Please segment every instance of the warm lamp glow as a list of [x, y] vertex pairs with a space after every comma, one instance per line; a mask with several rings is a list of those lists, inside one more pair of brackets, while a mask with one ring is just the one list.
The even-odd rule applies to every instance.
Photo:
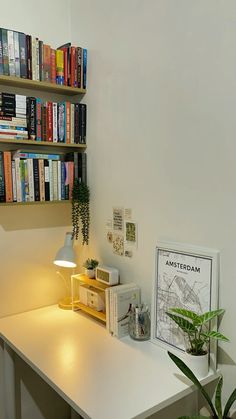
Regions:
[[[72, 234], [71, 232], [67, 232], [66, 234], [64, 246], [62, 248], [61, 247], [57, 253], [53, 263], [58, 266], [60, 267], [67, 268], [75, 268], [77, 265], [75, 259], [75, 253], [73, 249], [73, 241]], [[59, 307], [65, 309], [72, 309], [71, 293], [71, 289], [64, 276], [59, 271], [58, 273], [63, 279], [65, 283], [67, 290], [67, 295], [63, 300], [59, 302]]]

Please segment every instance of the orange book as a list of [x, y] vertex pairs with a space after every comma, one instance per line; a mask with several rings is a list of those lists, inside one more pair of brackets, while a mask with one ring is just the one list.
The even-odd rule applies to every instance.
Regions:
[[43, 47], [43, 78], [45, 82], [50, 82], [51, 80], [51, 49], [49, 45], [44, 44]]
[[9, 151], [4, 151], [3, 154], [4, 167], [5, 185], [6, 202], [13, 202], [13, 198], [12, 181], [12, 173], [11, 156], [11, 152]]
[[55, 84], [56, 82], [56, 52], [55, 50], [51, 48], [51, 58], [50, 56], [51, 60], [51, 82]]

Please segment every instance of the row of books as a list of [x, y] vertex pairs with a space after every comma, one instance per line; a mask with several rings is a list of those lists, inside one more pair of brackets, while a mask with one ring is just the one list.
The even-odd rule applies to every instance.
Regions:
[[79, 103], [61, 102], [60, 103], [48, 101], [45, 104], [40, 98], [28, 97], [21, 95], [1, 92], [0, 95], [0, 138], [11, 139], [28, 139], [39, 141], [43, 141], [82, 144], [86, 144], [87, 107], [86, 104]]
[[87, 182], [86, 169], [87, 166], [86, 153], [75, 152], [66, 154], [63, 160], [63, 156], [56, 154], [43, 154], [19, 151], [13, 153], [9, 151], [0, 151], [0, 202], [23, 202], [46, 201], [58, 201], [71, 199], [74, 180], [76, 178], [85, 183]]
[[128, 335], [128, 330], [129, 316], [131, 309], [132, 305], [140, 304], [141, 298], [141, 290], [139, 286], [132, 282], [132, 283], [114, 286], [106, 288], [105, 292], [106, 310], [106, 327], [109, 332], [114, 336], [120, 338], [124, 336]]
[[5, 75], [25, 78], [39, 81], [43, 81], [68, 86], [86, 89], [87, 73], [87, 49], [73, 46], [69, 43], [61, 46], [54, 50], [50, 45], [46, 44], [37, 37], [8, 29], [0, 28], [0, 75]]

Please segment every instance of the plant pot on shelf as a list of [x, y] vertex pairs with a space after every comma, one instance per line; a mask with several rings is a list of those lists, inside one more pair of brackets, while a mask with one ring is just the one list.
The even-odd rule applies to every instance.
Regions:
[[87, 276], [91, 279], [94, 279], [95, 277], [95, 269], [85, 269], [85, 272]]
[[199, 379], [203, 378], [207, 376], [209, 371], [209, 355], [206, 351], [206, 353], [202, 355], [194, 355], [186, 351], [181, 357], [181, 358], [191, 370]]

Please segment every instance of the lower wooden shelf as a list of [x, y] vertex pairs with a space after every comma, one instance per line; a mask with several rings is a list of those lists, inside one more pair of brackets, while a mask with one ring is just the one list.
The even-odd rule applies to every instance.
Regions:
[[0, 207], [3, 206], [17, 206], [22, 205], [20, 206], [29, 205], [44, 205], [61, 204], [67, 204], [72, 202], [69, 200], [59, 200], [57, 201], [41, 201], [23, 202], [2, 202], [0, 203]]
[[103, 300], [105, 304], [105, 290], [110, 286], [94, 279], [89, 279], [86, 275], [82, 274], [77, 274], [71, 276], [72, 284], [72, 292], [73, 308], [76, 312], [76, 310], [81, 310], [93, 317], [97, 319], [106, 324], [106, 306], [102, 311], [98, 311], [90, 306], [80, 302], [82, 299], [82, 294], [80, 298], [80, 285], [86, 285], [87, 289], [92, 291], [97, 290], [98, 293], [103, 296]]
[[97, 311], [83, 304], [78, 301], [75, 301], [73, 305], [74, 310], [78, 310], [79, 309], [85, 312], [93, 317], [94, 317], [105, 323], [106, 323], [106, 313]]

